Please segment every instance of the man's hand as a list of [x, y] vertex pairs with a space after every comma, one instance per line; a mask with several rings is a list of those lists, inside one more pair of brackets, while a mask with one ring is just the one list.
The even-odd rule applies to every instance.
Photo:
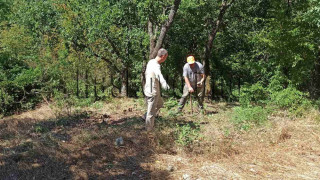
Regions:
[[203, 84], [203, 82], [201, 81], [197, 83], [197, 87], [201, 87]]
[[190, 85], [189, 90], [189, 92], [192, 93], [194, 92], [194, 90]]

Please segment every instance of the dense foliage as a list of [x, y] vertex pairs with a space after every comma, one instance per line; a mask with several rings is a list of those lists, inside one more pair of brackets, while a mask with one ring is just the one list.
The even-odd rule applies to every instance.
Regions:
[[[161, 37], [163, 27], [168, 27], [161, 45], [169, 50], [169, 57], [162, 67], [163, 73], [173, 90], [169, 94], [179, 96], [182, 89], [182, 68], [185, 62], [185, 57], [189, 54], [195, 55], [196, 59], [206, 65], [207, 75], [210, 75], [211, 91], [208, 95], [213, 99], [239, 100], [245, 104], [253, 102], [264, 105], [266, 101], [272, 101], [281, 107], [289, 107], [292, 100], [282, 101], [287, 95], [302, 103], [306, 103], [300, 98], [310, 97], [318, 99], [320, 91], [320, 2], [316, 0], [281, 0], [185, 0], [181, 1], [175, 0], [111, 0], [107, 1], [61, 0], [0, 0], [0, 114], [7, 114], [22, 109], [33, 108], [38, 102], [55, 97], [87, 98], [94, 101], [122, 94], [135, 97], [142, 95], [142, 76], [146, 62], [149, 60], [154, 41]], [[174, 3], [177, 10], [175, 16], [170, 16]], [[171, 17], [173, 22], [168, 24]], [[213, 38], [210, 46], [210, 37]]]

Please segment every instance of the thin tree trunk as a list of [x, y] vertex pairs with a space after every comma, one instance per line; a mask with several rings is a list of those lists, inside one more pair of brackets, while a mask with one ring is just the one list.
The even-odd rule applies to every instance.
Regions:
[[102, 81], [101, 89], [104, 94], [105, 90], [105, 76], [104, 78], [103, 76]]
[[183, 95], [184, 85], [185, 81], [183, 77], [181, 79], [181, 91]]
[[[203, 60], [203, 64], [206, 76], [210, 75], [210, 65], [209, 60], [211, 56], [212, 46], [213, 48], [213, 43], [217, 33], [218, 32], [221, 25], [221, 23], [226, 12], [229, 7], [233, 4], [235, 0], [231, 0], [228, 4], [226, 0], [223, 0], [218, 17], [213, 26], [210, 33], [209, 34], [207, 43], [205, 49], [205, 56]], [[214, 81], [213, 82], [214, 84]]]
[[[159, 37], [157, 39], [156, 36], [158, 30], [158, 26], [156, 26], [156, 24], [154, 28], [154, 23], [152, 22], [151, 18], [149, 18], [148, 25], [148, 32], [150, 40], [149, 56], [149, 60], [155, 58], [159, 49], [160, 49], [162, 45], [166, 35], [169, 29], [173, 22], [175, 16], [179, 8], [181, 1], [182, 0], [174, 0], [173, 6], [171, 8], [167, 21], [162, 25]], [[144, 63], [143, 65], [141, 74], [142, 78], [142, 89], [144, 88], [145, 82], [146, 81], [144, 77], [147, 63]]]
[[230, 90], [229, 98], [228, 98], [230, 102], [232, 95], [232, 74], [231, 77], [229, 80], [229, 92]]
[[85, 73], [85, 97], [88, 98], [88, 94], [89, 94], [88, 90], [89, 86], [88, 83], [89, 85], [88, 78], [88, 70], [86, 70]]
[[99, 100], [98, 99], [97, 92], [97, 85], [96, 87], [97, 83], [97, 79], [95, 75], [94, 82], [94, 91], [95, 101]]
[[[166, 35], [170, 27], [171, 26], [175, 16], [178, 10], [179, 6], [181, 2], [181, 0], [175, 0], [173, 6], [172, 6], [169, 14], [168, 19], [162, 26], [161, 29], [160, 34], [154, 47], [152, 52], [150, 52], [150, 54], [149, 58], [152, 59], [156, 57], [158, 51], [161, 47], [165, 38]], [[156, 34], [151, 34], [154, 35]], [[151, 22], [150, 20], [149, 22]], [[156, 29], [157, 31], [157, 28]]]
[[123, 69], [123, 70], [121, 74], [121, 97], [125, 97], [127, 94], [127, 86], [126, 81], [127, 83], [126, 76], [126, 69]]
[[76, 79], [77, 79], [76, 87], [77, 85], [76, 90], [76, 94], [79, 99], [79, 69], [77, 65], [76, 77], [77, 75]]
[[113, 77], [113, 73], [111, 73], [110, 76], [110, 81], [113, 88], [112, 87], [111, 93], [114, 98], [115, 96], [115, 95], [113, 91], [114, 86], [115, 87], [117, 86], [115, 86], [113, 81], [114, 81]]
[[215, 86], [214, 81], [212, 76], [211, 79], [211, 99], [214, 100], [215, 90]]
[[129, 97], [129, 71], [127, 67], [126, 72], [126, 83], [127, 91], [126, 96]]
[[224, 98], [224, 92], [223, 87], [223, 83], [221, 83], [221, 96], [223, 100]]
[[318, 57], [314, 64], [314, 71], [312, 79], [311, 91], [311, 95], [316, 99], [320, 97], [320, 45], [318, 48]]
[[154, 51], [154, 50], [156, 43], [156, 35], [158, 30], [158, 26], [157, 25], [154, 29], [153, 26], [153, 24], [149, 18], [148, 25], [148, 32], [150, 40], [149, 55], [149, 59], [153, 59], [154, 57], [153, 58], [152, 54]]
[[[140, 74], [141, 86], [142, 93], [144, 94], [144, 93], [145, 80], [146, 82], [145, 77], [146, 66], [147, 64], [145, 59], [147, 59], [147, 56], [145, 51], [142, 51], [142, 56], [144, 60], [143, 61], [142, 70]], [[140, 44], [140, 48], [143, 49], [144, 49], [143, 44], [143, 40], [141, 40]]]
[[238, 80], [238, 92], [240, 98], [241, 88], [241, 77], [239, 75]]

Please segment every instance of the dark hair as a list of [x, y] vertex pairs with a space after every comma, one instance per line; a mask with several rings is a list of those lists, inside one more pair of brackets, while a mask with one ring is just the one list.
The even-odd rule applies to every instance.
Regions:
[[167, 50], [163, 48], [162, 48], [158, 50], [157, 56], [160, 57], [164, 56], [164, 55], [168, 54]]

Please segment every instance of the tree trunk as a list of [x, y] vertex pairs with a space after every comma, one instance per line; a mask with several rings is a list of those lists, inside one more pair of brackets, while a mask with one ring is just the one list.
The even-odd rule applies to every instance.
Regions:
[[97, 83], [97, 79], [95, 76], [94, 81], [94, 91], [95, 101], [99, 100], [98, 99], [97, 92], [97, 85], [96, 87]]
[[224, 92], [223, 87], [223, 83], [221, 83], [221, 96], [223, 100], [224, 98]]
[[88, 77], [88, 70], [86, 70], [85, 73], [85, 96], [87, 99], [89, 94], [88, 90], [89, 86]]
[[181, 79], [181, 91], [183, 95], [184, 85], [185, 81], [183, 77]]
[[[147, 56], [145, 51], [142, 51], [142, 54], [141, 54], [143, 58], [142, 70], [140, 74], [141, 86], [142, 93], [144, 94], [144, 90], [145, 80], [146, 82], [145, 77], [145, 72], [147, 63], [146, 62]], [[140, 43], [140, 47], [141, 49], [145, 48], [143, 46], [143, 40], [142, 39]]]
[[316, 99], [320, 97], [320, 45], [318, 48], [318, 57], [314, 64], [315, 64], [314, 67], [314, 71], [312, 79], [311, 92], [312, 97]]
[[[231, 0], [230, 4], [229, 2], [228, 4], [226, 0], [223, 0], [218, 17], [214, 24], [213, 22], [212, 24], [213, 26], [210, 33], [209, 34], [207, 43], [205, 49], [205, 56], [203, 60], [204, 71], [205, 71], [206, 76], [209, 76], [210, 74], [210, 65], [209, 60], [211, 56], [211, 53], [213, 45], [214, 40], [219, 29], [220, 28], [223, 17], [229, 7], [233, 4], [235, 0]], [[214, 84], [214, 81], [213, 82]]]
[[126, 81], [127, 83], [126, 69], [123, 69], [122, 73], [121, 74], [121, 97], [125, 97], [127, 94], [127, 85]]
[[77, 81], [76, 86], [76, 94], [79, 99], [79, 68], [77, 67], [76, 75], [77, 77], [76, 76]]
[[[166, 35], [169, 29], [173, 22], [175, 16], [178, 10], [181, 0], [174, 0], [173, 6], [171, 8], [167, 21], [162, 25], [159, 37], [157, 40], [156, 35], [158, 30], [158, 26], [156, 26], [156, 24], [154, 28], [154, 23], [152, 22], [151, 18], [149, 18], [148, 25], [148, 32], [150, 40], [149, 56], [149, 60], [155, 58], [159, 49], [160, 49], [162, 45]], [[143, 65], [141, 74], [142, 78], [142, 89], [144, 88], [145, 82], [146, 81], [144, 77], [147, 64], [148, 63], [144, 63]]]
[[149, 59], [153, 59], [154, 58], [153, 55], [154, 50], [156, 43], [156, 35], [158, 30], [158, 26], [157, 25], [154, 29], [153, 26], [153, 24], [150, 19], [148, 22], [148, 32], [150, 40], [149, 55]]
[[102, 81], [101, 89], [104, 94], [105, 90], [105, 76], [104, 78], [103, 76]]
[[110, 80], [112, 87], [113, 87], [112, 90], [111, 89], [111, 94], [114, 98], [115, 96], [115, 95], [113, 91], [113, 88], [114, 88], [116, 87], [114, 84], [113, 73], [111, 73], [110, 76]]
[[228, 100], [229, 98], [229, 101], [231, 101], [232, 93], [232, 83], [233, 85], [232, 80], [232, 74], [231, 77], [229, 80], [229, 90], [230, 92]]
[[129, 71], [127, 67], [126, 72], [126, 83], [127, 91], [126, 96], [129, 97]]
[[241, 77], [239, 75], [238, 80], [238, 92], [240, 98], [241, 88]]
[[[170, 27], [171, 26], [175, 16], [178, 10], [179, 6], [181, 2], [181, 0], [175, 0], [173, 6], [172, 6], [169, 14], [168, 19], [162, 26], [161, 29], [160, 34], [154, 47], [149, 49], [153, 51], [151, 53], [150, 51], [149, 59], [152, 59], [156, 57], [158, 51], [161, 47], [165, 38], [166, 35]], [[148, 23], [148, 27], [153, 25], [152, 24], [152, 23], [149, 19], [149, 21], [151, 24]], [[149, 32], [149, 36], [154, 36], [157, 34], [150, 34]], [[155, 29], [157, 32], [157, 27]]]
[[211, 99], [214, 100], [215, 90], [215, 86], [213, 77], [211, 75]]

